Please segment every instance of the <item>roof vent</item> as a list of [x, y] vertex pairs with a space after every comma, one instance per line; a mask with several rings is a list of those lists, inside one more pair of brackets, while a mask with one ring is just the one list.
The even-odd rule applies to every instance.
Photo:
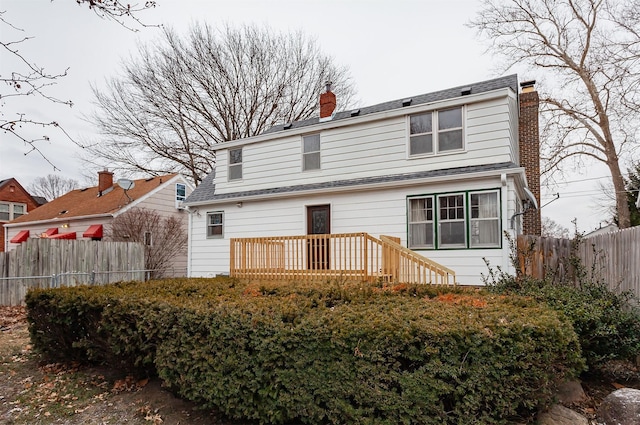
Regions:
[[358, 116], [360, 113], [360, 109], [355, 109], [357, 110], [352, 110], [350, 114], [350, 116]]
[[470, 95], [472, 91], [472, 88], [470, 87], [465, 87], [461, 89], [461, 95], [463, 96]]
[[292, 123], [287, 123], [283, 125], [283, 129], [286, 130], [291, 128], [292, 127]]
[[408, 98], [403, 100], [402, 101], [402, 105], [403, 107], [407, 107], [407, 106], [411, 105], [412, 99], [413, 98]]

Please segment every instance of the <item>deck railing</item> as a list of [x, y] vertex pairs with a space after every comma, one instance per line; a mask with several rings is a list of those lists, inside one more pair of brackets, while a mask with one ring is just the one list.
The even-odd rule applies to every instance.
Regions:
[[386, 236], [377, 239], [366, 233], [347, 233], [276, 237], [234, 238], [230, 239], [230, 276], [240, 278], [278, 280], [311, 280], [345, 278], [372, 282], [378, 280], [397, 283], [443, 284], [455, 284], [455, 272], [400, 245], [400, 239]]

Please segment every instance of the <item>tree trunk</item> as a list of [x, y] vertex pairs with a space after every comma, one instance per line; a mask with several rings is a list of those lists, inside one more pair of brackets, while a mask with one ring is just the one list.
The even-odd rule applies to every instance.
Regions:
[[612, 178], [615, 194], [616, 208], [618, 220], [618, 227], [622, 229], [631, 227], [630, 214], [629, 206], [627, 200], [627, 194], [622, 173], [621, 174], [618, 158], [615, 150], [611, 155], [608, 149], [607, 156], [607, 165], [610, 170]]

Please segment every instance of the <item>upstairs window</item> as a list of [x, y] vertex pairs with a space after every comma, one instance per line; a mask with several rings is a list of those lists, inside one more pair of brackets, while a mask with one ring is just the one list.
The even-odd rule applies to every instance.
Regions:
[[303, 136], [303, 171], [314, 170], [320, 169], [320, 134], [313, 134], [315, 135]]
[[462, 115], [462, 107], [443, 110], [437, 112], [438, 124], [438, 151], [441, 152], [456, 150], [461, 150], [463, 146]]
[[13, 217], [14, 219], [19, 217], [25, 214], [25, 205], [15, 204], [13, 206]]
[[417, 156], [429, 154], [434, 154], [463, 149], [463, 128], [462, 107], [441, 110], [409, 116], [409, 156]]
[[237, 149], [233, 149], [229, 150], [229, 159], [228, 176], [228, 180], [237, 180], [242, 179], [242, 147]]
[[186, 198], [186, 185], [182, 183], [177, 183], [176, 186], [176, 200], [177, 202], [181, 202], [185, 200]]
[[10, 211], [10, 204], [6, 203], [0, 203], [0, 220], [7, 221], [9, 221], [11, 216]]
[[224, 213], [220, 211], [218, 212], [207, 212], [207, 238], [223, 238], [223, 231]]
[[26, 214], [26, 204], [0, 202], [0, 221], [9, 221], [17, 218], [25, 214]]
[[145, 231], [144, 234], [144, 245], [148, 246], [152, 246], [153, 245], [152, 232], [149, 231]]

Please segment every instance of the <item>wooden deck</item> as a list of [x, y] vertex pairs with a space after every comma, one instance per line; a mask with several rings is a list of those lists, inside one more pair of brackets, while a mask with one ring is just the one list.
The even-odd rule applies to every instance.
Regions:
[[238, 278], [280, 280], [312, 280], [345, 279], [372, 282], [380, 280], [391, 283], [408, 283], [450, 285], [455, 284], [455, 272], [400, 245], [399, 238], [381, 236], [379, 240], [366, 233], [348, 233], [295, 236], [248, 238], [231, 238], [230, 275]]

